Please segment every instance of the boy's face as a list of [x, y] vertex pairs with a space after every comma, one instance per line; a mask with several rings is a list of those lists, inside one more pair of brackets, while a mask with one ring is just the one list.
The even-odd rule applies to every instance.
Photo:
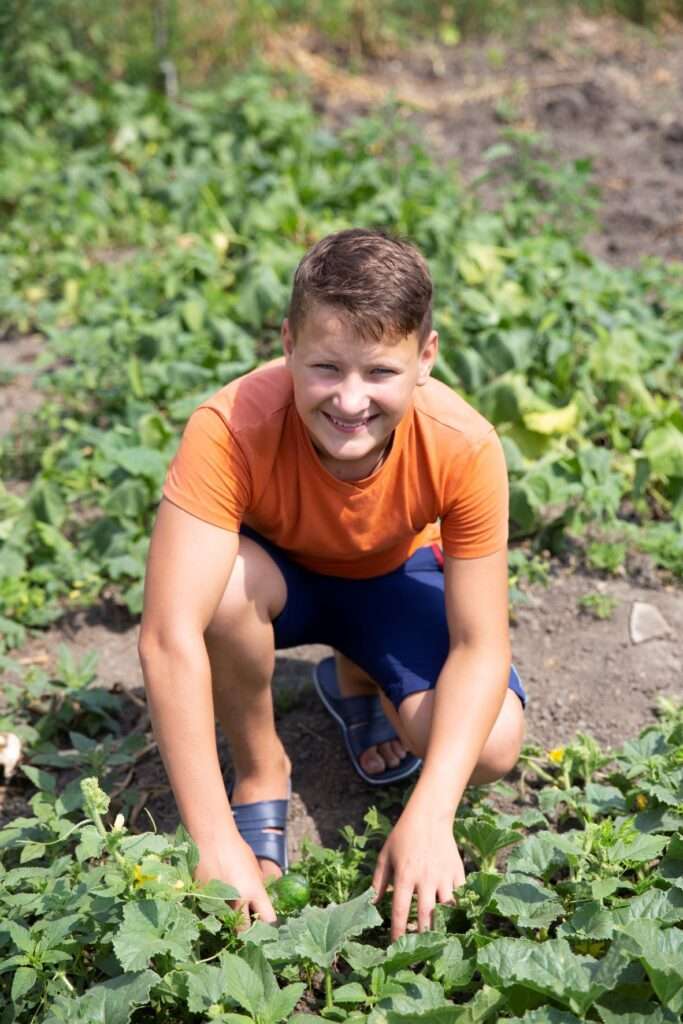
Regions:
[[282, 335], [286, 362], [292, 374], [296, 407], [325, 468], [340, 479], [360, 479], [371, 474], [381, 459], [395, 429], [410, 405], [415, 387], [427, 382], [438, 351], [438, 335], [433, 331], [421, 351], [414, 333], [391, 343], [362, 340], [347, 323], [330, 307], [315, 306], [307, 314], [295, 344], [286, 319], [283, 324]]

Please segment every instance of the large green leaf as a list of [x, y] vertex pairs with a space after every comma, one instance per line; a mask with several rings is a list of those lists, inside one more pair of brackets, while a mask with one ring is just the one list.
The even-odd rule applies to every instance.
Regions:
[[639, 958], [649, 977], [656, 994], [663, 1004], [675, 1013], [683, 1013], [683, 930], [676, 928], [663, 928], [655, 921], [640, 920], [627, 925], [622, 931], [629, 950]]
[[556, 939], [537, 944], [525, 939], [502, 939], [495, 940], [478, 952], [478, 967], [485, 980], [494, 986], [503, 989], [516, 985], [522, 985], [562, 1003], [573, 1012], [580, 1014], [590, 1008], [599, 996], [616, 986], [628, 960], [623, 948], [613, 945], [603, 960], [598, 961], [591, 957], [580, 957], [574, 954], [567, 940]]
[[133, 1014], [138, 1007], [146, 1004], [153, 985], [160, 981], [159, 975], [150, 970], [145, 970], [139, 973], [126, 973], [90, 988], [80, 997], [68, 999], [60, 996], [55, 999], [48, 1015], [45, 1019], [45, 1024], [128, 1024]]
[[147, 967], [152, 958], [161, 954], [170, 954], [180, 961], [189, 959], [194, 941], [199, 937], [199, 929], [197, 919], [189, 910], [177, 904], [158, 900], [145, 900], [126, 904], [121, 925], [115, 935], [113, 944], [116, 955], [124, 970], [129, 971], [142, 970]]
[[[374, 890], [368, 890], [358, 897], [340, 905], [332, 904], [325, 908], [307, 907], [299, 917], [291, 919], [279, 929], [278, 945], [282, 951], [290, 947], [298, 957], [312, 962], [323, 968], [329, 968], [346, 941], [368, 929], [380, 925], [382, 920], [373, 902]], [[267, 944], [265, 951], [271, 959], [271, 945]]]
[[503, 883], [496, 888], [493, 900], [499, 912], [503, 915], [510, 918], [521, 928], [546, 928], [565, 912], [563, 904], [552, 891], [530, 879], [528, 880], [517, 880]]

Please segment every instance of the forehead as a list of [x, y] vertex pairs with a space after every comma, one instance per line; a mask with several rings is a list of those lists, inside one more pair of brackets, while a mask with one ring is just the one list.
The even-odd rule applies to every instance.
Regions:
[[308, 311], [299, 331], [296, 344], [305, 351], [306, 355], [323, 354], [335, 355], [340, 358], [345, 354], [353, 354], [369, 361], [381, 358], [405, 359], [418, 354], [419, 346], [416, 331], [406, 336], [385, 335], [378, 340], [360, 335], [353, 324], [332, 308], [325, 306], [316, 306]]

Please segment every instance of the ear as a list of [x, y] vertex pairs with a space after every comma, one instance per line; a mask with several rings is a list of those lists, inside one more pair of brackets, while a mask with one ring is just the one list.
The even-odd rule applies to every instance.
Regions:
[[283, 321], [281, 329], [281, 336], [286, 365], [289, 365], [294, 349], [294, 340], [289, 326], [289, 322], [286, 317]]
[[417, 383], [418, 386], [423, 386], [429, 378], [438, 354], [439, 344], [439, 340], [438, 333], [433, 330], [430, 334], [419, 354], [419, 363]]

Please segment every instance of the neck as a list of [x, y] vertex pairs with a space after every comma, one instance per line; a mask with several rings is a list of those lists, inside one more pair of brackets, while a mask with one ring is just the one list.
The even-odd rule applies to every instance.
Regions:
[[347, 462], [335, 460], [330, 462], [318, 452], [322, 464], [330, 473], [338, 479], [346, 481], [352, 481], [364, 479], [372, 475], [384, 464], [392, 446], [393, 434], [380, 454], [372, 460], [372, 454], [365, 460]]

